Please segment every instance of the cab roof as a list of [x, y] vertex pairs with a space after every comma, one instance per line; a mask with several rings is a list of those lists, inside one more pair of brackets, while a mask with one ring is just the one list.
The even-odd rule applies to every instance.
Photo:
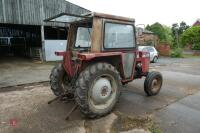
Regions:
[[61, 13], [52, 17], [45, 19], [44, 22], [52, 22], [67, 23], [71, 23], [79, 21], [86, 19], [91, 19], [95, 17], [109, 19], [118, 20], [130, 22], [134, 22], [136, 21], [132, 18], [130, 18], [119, 16], [107, 14], [94, 12], [90, 12], [85, 14], [80, 15], [65, 13]]

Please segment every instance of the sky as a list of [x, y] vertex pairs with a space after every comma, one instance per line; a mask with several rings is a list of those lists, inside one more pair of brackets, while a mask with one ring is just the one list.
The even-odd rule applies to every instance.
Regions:
[[136, 25], [142, 24], [139, 26], [142, 26], [141, 27], [148, 24], [152, 24], [156, 22], [158, 22], [165, 25], [170, 26], [174, 23], [181, 23], [179, 22], [185, 21], [188, 25], [192, 25], [196, 20], [200, 18], [200, 0], [66, 0], [68, 1], [75, 4], [90, 10], [91, 11], [105, 13], [122, 16], [134, 18], [136, 21]]

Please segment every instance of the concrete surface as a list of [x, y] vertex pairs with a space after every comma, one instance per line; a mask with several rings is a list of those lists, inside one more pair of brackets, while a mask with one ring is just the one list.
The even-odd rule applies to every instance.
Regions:
[[118, 117], [118, 116], [112, 113], [111, 114], [106, 116], [99, 119], [89, 121], [87, 124], [88, 127], [91, 127], [89, 128], [88, 129], [89, 132], [94, 133], [110, 133], [111, 128], [112, 128], [114, 123], [117, 121]]
[[[200, 120], [200, 105], [199, 101], [200, 97], [200, 59], [181, 59], [161, 58], [158, 63], [151, 64], [151, 70], [155, 70], [160, 71], [163, 75], [164, 81], [162, 89], [159, 95], [151, 97], [146, 96], [143, 90], [144, 79], [134, 81], [129, 84], [124, 86], [119, 102], [113, 112], [119, 112], [136, 117], [148, 114], [153, 115], [154, 120], [159, 124], [164, 133], [195, 133], [200, 132], [200, 128], [199, 124]], [[49, 88], [48, 84], [39, 84], [29, 85], [5, 88], [0, 90], [0, 132], [12, 133], [39, 132], [78, 132], [83, 132], [87, 131], [87, 128], [83, 128], [85, 124], [86, 119], [82, 117], [80, 111], [76, 110], [72, 115], [68, 121], [64, 120], [69, 109], [73, 107], [73, 103], [65, 103], [61, 101], [57, 101], [49, 106], [46, 102], [54, 97]]]
[[5, 92], [0, 93], [0, 133], [28, 133], [26, 132], [33, 133], [50, 133], [72, 131], [70, 132], [74, 133], [78, 130], [83, 130], [84, 119], [82, 119], [79, 110], [78, 110], [72, 114], [73, 122], [70, 118], [68, 121], [64, 121], [67, 114], [67, 110], [71, 109], [73, 103], [66, 104], [66, 103], [58, 101], [50, 105], [47, 104], [48, 100], [54, 98], [54, 96], [46, 85], [40, 84], [41, 85], [27, 87], [26, 86], [19, 88], [15, 91], [11, 91]]
[[149, 131], [147, 131], [143, 129], [134, 129], [130, 130], [121, 132], [119, 133], [152, 133]]
[[200, 128], [199, 124], [200, 118], [200, 105], [199, 101], [200, 97], [199, 92], [200, 94], [200, 58], [192, 59], [180, 59], [164, 58], [159, 61], [160, 62], [155, 64], [151, 64], [151, 69], [159, 71], [163, 74], [164, 81], [162, 89], [159, 95], [152, 97], [146, 97], [143, 91], [143, 80], [138, 81], [136, 80], [126, 86], [124, 92], [118, 105], [117, 104], [117, 109], [121, 112], [131, 115], [136, 115], [153, 114], [155, 120], [159, 123], [162, 130], [167, 133], [195, 133], [200, 132]]
[[161, 127], [165, 133], [172, 133], [172, 131], [175, 133], [199, 133], [200, 131], [200, 125], [199, 127], [200, 119], [200, 101], [199, 103], [200, 96], [200, 92], [197, 92], [199, 93], [187, 97], [182, 99], [177, 102], [170, 105], [164, 109], [161, 110], [155, 113], [155, 116], [158, 122], [162, 123], [161, 126]]
[[49, 79], [49, 74], [51, 70], [54, 65], [53, 63], [42, 63], [37, 61], [33, 61], [29, 59], [13, 57], [9, 57], [5, 58], [0, 58], [0, 75], [1, 73], [0, 80], [0, 88], [4, 87], [17, 85], [22, 84], [32, 83], [37, 82], [48, 81]]

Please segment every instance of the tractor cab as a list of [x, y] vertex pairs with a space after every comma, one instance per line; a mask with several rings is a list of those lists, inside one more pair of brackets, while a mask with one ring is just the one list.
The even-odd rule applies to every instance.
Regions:
[[[90, 13], [83, 15], [76, 15], [63, 13], [45, 20], [46, 21], [52, 22], [67, 23], [69, 27], [67, 47], [64, 58], [64, 64], [72, 64], [72, 69], [66, 65], [64, 66], [68, 72], [70, 77], [74, 75], [74, 71], [75, 69], [73, 63], [68, 61], [79, 59], [83, 61], [83, 66], [86, 67], [88, 63], [88, 61], [93, 62], [97, 60], [107, 60], [112, 64], [116, 65], [118, 70], [120, 71], [122, 65], [124, 71], [121, 75], [126, 83], [134, 77], [133, 67], [136, 61], [137, 48], [136, 43], [135, 32], [134, 19], [111, 15], [99, 13]], [[57, 55], [62, 55], [62, 52], [56, 52]], [[146, 68], [148, 68], [148, 64], [146, 64]]]
[[69, 25], [68, 46], [67, 50], [73, 50], [83, 52], [87, 51], [86, 52], [90, 51], [91, 52], [112, 51], [115, 49], [114, 51], [121, 50], [134, 49], [136, 48], [135, 35], [134, 19], [104, 14], [98, 13], [89, 13], [81, 16], [64, 13], [63, 13], [61, 14], [60, 14], [45, 20], [45, 21], [54, 22], [66, 23]]

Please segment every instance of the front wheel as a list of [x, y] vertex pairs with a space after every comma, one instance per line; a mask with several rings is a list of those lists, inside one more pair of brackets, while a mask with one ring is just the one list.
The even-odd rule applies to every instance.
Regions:
[[91, 118], [98, 117], [105, 115], [111, 111], [115, 105], [118, 99], [119, 95], [120, 79], [118, 71], [111, 65], [107, 63], [97, 63], [92, 65], [87, 68], [80, 74], [78, 80], [77, 78], [75, 96], [76, 101], [80, 108], [82, 113], [86, 116]]
[[145, 80], [144, 85], [144, 90], [148, 96], [150, 96], [157, 95], [159, 92], [162, 86], [163, 79], [161, 74], [160, 72], [152, 71], [153, 72], [149, 72]]

